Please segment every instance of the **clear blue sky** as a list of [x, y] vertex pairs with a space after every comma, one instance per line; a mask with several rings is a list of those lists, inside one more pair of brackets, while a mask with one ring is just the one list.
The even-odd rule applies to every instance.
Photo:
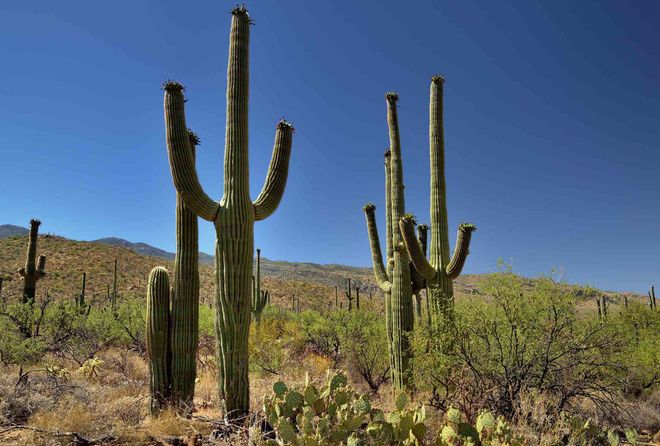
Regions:
[[[445, 74], [445, 121], [450, 239], [458, 222], [469, 220], [478, 225], [465, 273], [493, 272], [498, 257], [513, 260], [515, 270], [531, 276], [564, 266], [568, 280], [610, 289], [643, 291], [660, 278], [660, 6], [658, 1], [416, 1], [405, 6], [395, 1], [282, 1], [247, 2], [254, 24], [251, 39], [250, 155], [252, 196], [256, 197], [266, 174], [277, 119], [284, 116], [296, 125], [289, 181], [282, 205], [270, 219], [256, 224], [256, 242], [267, 258], [369, 266], [370, 258], [362, 207], [366, 201], [375, 201], [383, 233], [383, 151], [388, 143], [383, 92], [395, 89], [399, 94], [407, 210], [428, 221], [428, 88], [431, 74]], [[25, 226], [33, 215], [43, 220], [42, 230], [85, 241], [110, 235], [174, 250], [174, 193], [166, 154], [160, 83], [167, 78], [181, 80], [188, 88], [187, 123], [199, 133], [198, 169], [206, 192], [218, 199], [222, 192], [226, 63], [231, 1], [158, 1], [65, 1], [3, 2], [0, 6], [0, 222]], [[214, 234], [211, 224], [200, 220], [200, 247], [213, 253]]]

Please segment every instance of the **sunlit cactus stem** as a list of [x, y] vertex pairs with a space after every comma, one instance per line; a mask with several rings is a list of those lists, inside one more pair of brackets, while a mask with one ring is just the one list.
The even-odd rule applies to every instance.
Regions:
[[38, 230], [41, 222], [35, 218], [30, 221], [30, 227], [28, 241], [27, 257], [25, 266], [18, 270], [19, 274], [23, 277], [23, 288], [22, 303], [34, 303], [36, 292], [36, 282], [45, 275], [45, 270], [46, 256], [40, 255], [37, 261], [36, 257], [38, 237]]
[[429, 124], [431, 186], [430, 201], [431, 233], [429, 260], [428, 261], [419, 241], [415, 236], [415, 224], [412, 218], [402, 218], [399, 223], [405, 245], [415, 270], [426, 282], [427, 291], [432, 317], [440, 323], [450, 323], [453, 319], [453, 280], [459, 277], [469, 252], [469, 246], [472, 233], [476, 228], [473, 224], [465, 223], [459, 225], [456, 247], [450, 259], [447, 216], [444, 143], [443, 106], [443, 91], [444, 79], [440, 76], [434, 76], [431, 81], [430, 91]]
[[254, 222], [268, 218], [279, 205], [285, 189], [294, 128], [288, 121], [282, 120], [277, 124], [273, 153], [263, 189], [254, 202], [250, 198], [248, 159], [249, 34], [251, 21], [245, 7], [235, 7], [232, 16], [227, 74], [227, 95], [224, 176], [224, 194], [219, 202], [212, 200], [203, 190], [198, 180], [186, 127], [184, 108], [184, 88], [179, 82], [169, 81], [163, 85], [166, 135], [171, 171], [176, 189], [189, 209], [203, 219], [213, 222], [216, 230], [215, 271], [216, 346], [218, 367], [219, 397], [224, 414], [231, 420], [249, 412], [248, 339], [251, 316], [251, 279], [253, 268], [254, 238]]
[[170, 293], [169, 276], [167, 270], [162, 267], [156, 267], [150, 272], [147, 289], [146, 342], [150, 373], [150, 406], [151, 414], [155, 416], [170, 405], [171, 391], [170, 310]]
[[649, 301], [649, 307], [654, 310], [658, 307], [656, 307], [657, 304], [655, 294], [654, 286], [651, 286], [649, 292], [648, 291]]
[[413, 329], [414, 319], [412, 299], [414, 286], [409, 257], [402, 243], [402, 237], [398, 222], [405, 213], [403, 174], [397, 108], [398, 95], [394, 93], [386, 93], [387, 117], [390, 147], [385, 153], [386, 250], [385, 261], [382, 256], [375, 218], [375, 206], [369, 202], [364, 208], [372, 256], [372, 262], [376, 282], [384, 295], [392, 384], [395, 391], [410, 389], [410, 360], [411, 356], [409, 338]]
[[[176, 251], [174, 265], [174, 282], [172, 287], [171, 306], [171, 334], [170, 338], [172, 379], [171, 390], [171, 403], [180, 414], [188, 416], [192, 413], [196, 376], [197, 349], [198, 343], [199, 297], [199, 274], [198, 221], [197, 214], [187, 207], [180, 193], [176, 193]], [[199, 137], [192, 131], [188, 129], [187, 134], [189, 142], [190, 154], [194, 163], [196, 155], [196, 148], [200, 143]]]
[[260, 249], [256, 249], [257, 255], [256, 277], [252, 276], [252, 305], [251, 309], [254, 320], [256, 324], [260, 324], [262, 313], [268, 302], [269, 298], [269, 292], [266, 290], [261, 290], [260, 261]]

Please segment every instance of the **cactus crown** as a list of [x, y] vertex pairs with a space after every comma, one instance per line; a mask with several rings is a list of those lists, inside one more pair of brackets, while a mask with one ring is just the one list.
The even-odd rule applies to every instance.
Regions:
[[197, 146], [201, 144], [201, 141], [199, 137], [195, 132], [190, 129], [187, 129], [188, 135], [191, 142], [194, 146]]
[[247, 9], [244, 4], [239, 5], [237, 3], [231, 11], [231, 15], [244, 15], [249, 16]]
[[469, 232], [476, 231], [477, 227], [473, 224], [468, 222], [464, 222], [459, 225], [459, 230]]
[[429, 229], [429, 225], [425, 223], [419, 225], [416, 227], [420, 230], [427, 230]]
[[437, 83], [444, 84], [445, 80], [444, 76], [440, 75], [433, 75], [431, 79], [433, 83]]
[[394, 102], [398, 101], [399, 97], [397, 93], [395, 92], [387, 92], [385, 95], [386, 100], [391, 101], [389, 102]]
[[374, 211], [376, 208], [377, 207], [373, 204], [375, 203], [367, 202], [363, 207], [363, 211], [365, 212]]
[[165, 91], [172, 92], [176, 91], [185, 92], [185, 87], [179, 82], [174, 80], [168, 79], [161, 85], [161, 89]]
[[41, 223], [41, 221], [37, 219], [31, 219], [30, 222], [31, 225], [34, 225], [39, 226]]
[[278, 123], [277, 122], [276, 128], [281, 129], [286, 128], [290, 128], [295, 134], [295, 128], [292, 123], [288, 121], [283, 117], [282, 117]]
[[414, 224], [416, 224], [416, 217], [411, 213], [405, 213], [401, 218], [402, 221], [407, 222], [411, 222]]

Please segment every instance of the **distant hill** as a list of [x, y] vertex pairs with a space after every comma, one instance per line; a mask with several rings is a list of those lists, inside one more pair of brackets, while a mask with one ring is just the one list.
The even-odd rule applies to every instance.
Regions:
[[9, 224], [0, 225], [0, 238], [12, 237], [28, 235], [29, 231], [27, 228]]
[[[121, 296], [134, 295], [143, 296], [149, 271], [155, 266], [162, 265], [172, 272], [174, 254], [144, 243], [135, 243], [117, 238], [105, 238], [90, 242], [70, 240], [62, 237], [46, 234], [39, 237], [37, 253], [47, 255], [46, 276], [39, 281], [37, 296], [42, 297], [47, 289], [50, 295], [58, 299], [71, 299], [79, 293], [82, 273], [87, 273], [87, 294], [97, 300], [103, 300], [112, 281], [114, 259], [118, 259], [118, 289]], [[347, 277], [360, 286], [363, 303], [368, 301], [371, 294], [374, 306], [382, 306], [381, 294], [374, 281], [371, 268], [269, 260], [262, 257], [263, 288], [271, 290], [271, 302], [289, 307], [293, 296], [300, 297], [304, 308], [325, 309], [328, 304], [335, 301], [335, 294], [346, 304], [344, 293]], [[0, 275], [4, 280], [2, 298], [18, 298], [21, 292], [22, 281], [16, 270], [24, 264], [28, 229], [2, 225], [3, 234], [18, 234], [0, 236]], [[203, 303], [213, 302], [214, 278], [213, 257], [207, 254], [200, 254], [200, 293]], [[454, 287], [457, 299], [489, 298], [479, 289], [483, 275], [462, 275], [455, 283]], [[604, 293], [615, 301], [618, 295], [627, 295], [631, 298], [645, 299], [633, 293], [618, 293], [595, 290], [594, 293]], [[595, 300], [584, 295], [584, 306], [595, 311]], [[534, 283], [534, 279], [527, 279], [528, 287]]]

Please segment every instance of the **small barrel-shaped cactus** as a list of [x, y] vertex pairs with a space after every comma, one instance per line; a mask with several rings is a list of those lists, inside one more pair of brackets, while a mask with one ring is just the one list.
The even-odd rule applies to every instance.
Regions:
[[171, 392], [170, 310], [170, 288], [168, 271], [163, 267], [155, 267], [150, 273], [148, 281], [147, 296], [146, 339], [150, 373], [150, 393], [151, 397], [150, 406], [152, 415], [158, 415], [169, 403]]

